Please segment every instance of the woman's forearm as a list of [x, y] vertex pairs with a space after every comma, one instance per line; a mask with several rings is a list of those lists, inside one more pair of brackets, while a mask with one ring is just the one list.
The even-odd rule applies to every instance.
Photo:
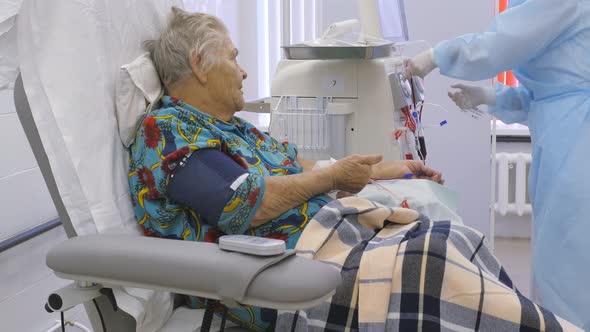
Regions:
[[315, 196], [326, 193], [334, 189], [334, 180], [329, 171], [325, 170], [311, 171], [293, 175], [281, 176], [271, 176], [265, 178], [265, 189], [262, 201], [251, 223], [251, 227], [257, 227], [279, 216], [288, 210], [302, 204]]
[[316, 163], [316, 161], [314, 160], [309, 160], [298, 157], [297, 160], [297, 161], [302, 167], [304, 172], [307, 172], [312, 171]]
[[395, 178], [403, 176], [403, 169], [403, 164], [393, 161], [383, 161], [379, 163], [372, 166], [372, 179], [386, 179]]

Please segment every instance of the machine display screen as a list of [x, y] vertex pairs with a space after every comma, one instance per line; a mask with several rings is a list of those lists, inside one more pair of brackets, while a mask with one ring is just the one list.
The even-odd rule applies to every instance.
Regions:
[[378, 17], [381, 38], [396, 42], [403, 42], [409, 40], [404, 2], [404, 0], [320, 0], [321, 10], [320, 9], [321, 16], [321, 31], [325, 31], [331, 24], [342, 21], [353, 19], [358, 19], [362, 24], [362, 18], [360, 15], [359, 5], [363, 2], [371, 6], [371, 11], [375, 10]]
[[383, 38], [395, 42], [408, 41], [408, 35], [406, 18], [404, 4], [404, 0], [378, 0], [379, 11], [381, 27], [381, 30]]

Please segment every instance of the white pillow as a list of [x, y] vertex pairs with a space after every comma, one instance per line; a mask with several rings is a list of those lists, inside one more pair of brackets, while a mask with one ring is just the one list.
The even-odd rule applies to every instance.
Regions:
[[116, 107], [116, 114], [120, 138], [123, 144], [128, 147], [133, 143], [136, 130], [146, 112], [148, 104], [152, 104], [158, 100], [163, 94], [163, 88], [155, 67], [147, 51], [141, 55], [132, 62], [121, 66], [116, 84], [116, 93], [115, 97]]

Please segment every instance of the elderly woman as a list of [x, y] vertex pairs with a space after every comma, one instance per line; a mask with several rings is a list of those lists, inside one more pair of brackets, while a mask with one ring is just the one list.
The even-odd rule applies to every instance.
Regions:
[[[245, 234], [286, 240], [287, 248], [294, 248], [299, 236], [309, 221], [330, 199], [325, 193], [336, 190], [354, 193], [359, 192], [371, 178], [399, 178], [410, 173], [442, 183], [441, 175], [418, 162], [383, 162], [378, 155], [356, 155], [341, 160], [326, 168], [312, 170], [315, 162], [299, 158], [295, 145], [278, 141], [256, 129], [252, 124], [233, 115], [244, 107], [242, 84], [247, 75], [237, 62], [238, 51], [233, 44], [223, 23], [215, 17], [200, 13], [191, 14], [174, 7], [168, 25], [157, 40], [146, 42], [167, 94], [162, 98], [160, 107], [152, 110], [142, 123], [136, 135], [136, 143], [131, 149], [129, 181], [137, 218], [146, 235], [184, 240], [214, 242], [223, 234]], [[248, 308], [241, 310], [230, 310], [230, 317], [242, 325], [257, 330], [264, 330], [272, 323], [272, 312], [257, 308]]]

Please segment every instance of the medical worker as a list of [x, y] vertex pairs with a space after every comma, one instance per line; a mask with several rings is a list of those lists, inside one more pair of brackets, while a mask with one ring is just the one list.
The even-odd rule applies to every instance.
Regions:
[[543, 305], [557, 314], [590, 331], [590, 206], [590, 0], [511, 0], [508, 10], [497, 16], [489, 30], [478, 34], [468, 34], [438, 44], [435, 48], [418, 55], [407, 63], [407, 73], [423, 77], [438, 67], [444, 76], [473, 81], [489, 79], [507, 70], [512, 70], [521, 84], [517, 88], [496, 84], [495, 89], [458, 84], [453, 86], [457, 91], [448, 94], [462, 109], [471, 109], [481, 105], [488, 105], [488, 112], [506, 123], [522, 123], [528, 125], [531, 132], [533, 155], [529, 181], [529, 192], [533, 207], [534, 232], [533, 237], [533, 266], [536, 294]]

